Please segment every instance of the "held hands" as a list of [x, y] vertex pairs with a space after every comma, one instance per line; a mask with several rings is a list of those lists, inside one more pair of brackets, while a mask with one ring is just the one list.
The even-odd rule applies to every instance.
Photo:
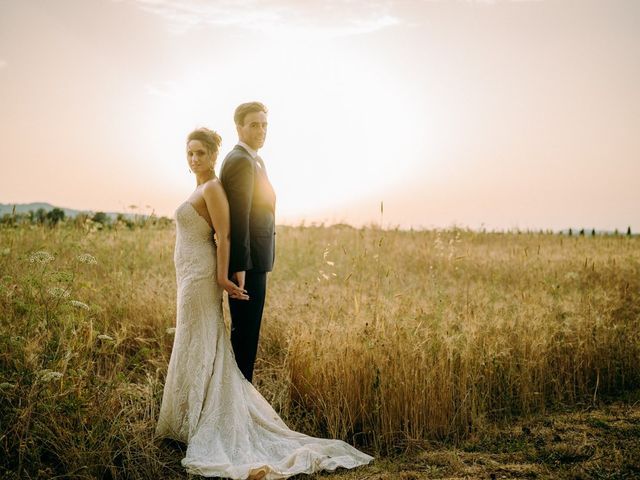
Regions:
[[230, 298], [241, 300], [250, 300], [246, 290], [244, 288], [244, 280], [242, 286], [239, 286], [227, 278], [223, 278], [218, 280], [219, 285], [226, 290]]
[[242, 289], [244, 289], [245, 283], [246, 272], [244, 271], [238, 271], [240, 272], [235, 272], [231, 277], [234, 282]]

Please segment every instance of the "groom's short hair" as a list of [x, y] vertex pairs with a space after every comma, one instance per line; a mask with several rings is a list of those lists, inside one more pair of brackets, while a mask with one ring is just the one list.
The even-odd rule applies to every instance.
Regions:
[[265, 105], [259, 102], [249, 102], [239, 105], [236, 109], [234, 115], [234, 121], [236, 125], [243, 126], [245, 118], [249, 113], [260, 112], [269, 113]]

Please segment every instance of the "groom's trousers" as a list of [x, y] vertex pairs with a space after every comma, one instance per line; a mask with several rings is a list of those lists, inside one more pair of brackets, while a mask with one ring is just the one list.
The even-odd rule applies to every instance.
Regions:
[[245, 288], [250, 298], [248, 301], [229, 298], [229, 305], [231, 316], [231, 341], [236, 361], [241, 371], [247, 380], [251, 383], [257, 351], [260, 328], [266, 292], [267, 273], [247, 271], [245, 279]]

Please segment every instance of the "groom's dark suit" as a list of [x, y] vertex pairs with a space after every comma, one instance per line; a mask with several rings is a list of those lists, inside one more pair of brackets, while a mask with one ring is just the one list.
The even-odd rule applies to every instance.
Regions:
[[250, 297], [249, 301], [229, 299], [229, 305], [232, 319], [231, 326], [231, 340], [236, 360], [241, 371], [248, 380], [252, 381], [253, 368], [256, 356], [261, 319], [265, 300], [267, 272], [272, 270], [275, 254], [275, 194], [267, 176], [264, 164], [259, 156], [254, 159], [248, 151], [240, 145], [236, 145], [232, 151], [226, 156], [222, 164], [220, 178], [228, 199], [230, 211], [230, 227], [231, 237], [229, 275], [242, 271], [246, 272], [245, 287]]

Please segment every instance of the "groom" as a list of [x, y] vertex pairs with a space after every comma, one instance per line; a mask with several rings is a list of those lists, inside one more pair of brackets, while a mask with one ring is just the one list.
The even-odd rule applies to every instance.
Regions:
[[237, 364], [247, 380], [251, 383], [257, 350], [260, 326], [266, 294], [267, 272], [272, 271], [275, 249], [275, 194], [267, 175], [264, 163], [257, 153], [264, 143], [267, 130], [267, 107], [257, 101], [239, 105], [235, 110], [234, 119], [239, 139], [238, 143], [225, 158], [222, 164], [220, 178], [229, 202], [231, 243], [229, 270], [230, 277], [239, 287], [247, 290], [249, 300], [228, 299], [231, 316], [231, 341]]

